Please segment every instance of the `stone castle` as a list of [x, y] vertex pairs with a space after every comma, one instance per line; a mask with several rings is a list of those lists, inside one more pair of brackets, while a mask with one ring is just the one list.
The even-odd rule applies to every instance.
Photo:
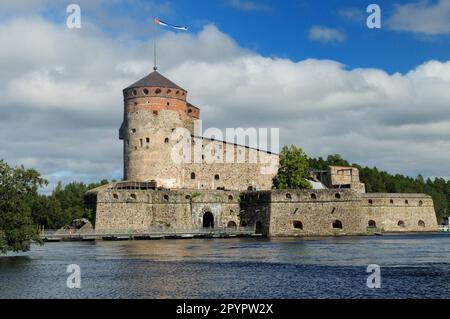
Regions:
[[[124, 118], [118, 136], [123, 140], [124, 180], [97, 188], [86, 194], [87, 205], [95, 211], [95, 230], [123, 230], [140, 232], [149, 229], [165, 229], [188, 230], [205, 228], [216, 229], [228, 229], [249, 228], [265, 236], [314, 236], [344, 234], [363, 234], [377, 232], [406, 232], [435, 231], [438, 227], [431, 197], [424, 194], [367, 194], [356, 168], [331, 166], [327, 171], [311, 171], [311, 180], [314, 190], [272, 190], [272, 180], [278, 168], [278, 155], [270, 152], [247, 146], [204, 137], [196, 132], [201, 109], [187, 102], [188, 92], [155, 71], [123, 90], [124, 102]], [[189, 149], [181, 162], [174, 161], [174, 150], [181, 140]], [[181, 127], [183, 134], [177, 134]]]

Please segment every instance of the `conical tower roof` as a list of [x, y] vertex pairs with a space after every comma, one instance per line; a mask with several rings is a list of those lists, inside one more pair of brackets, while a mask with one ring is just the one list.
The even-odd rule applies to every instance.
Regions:
[[135, 83], [127, 87], [126, 89], [144, 87], [155, 87], [168, 88], [177, 89], [185, 91], [187, 90], [185, 90], [165, 77], [155, 70], [146, 76]]

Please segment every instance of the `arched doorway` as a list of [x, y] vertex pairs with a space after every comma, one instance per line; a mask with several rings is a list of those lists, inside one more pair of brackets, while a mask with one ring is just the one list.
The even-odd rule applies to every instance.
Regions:
[[258, 222], [257, 220], [255, 228], [255, 233], [258, 234], [262, 234], [262, 224], [259, 220]]
[[373, 220], [369, 220], [368, 223], [368, 227], [371, 228], [376, 228], [376, 222]]
[[237, 228], [237, 226], [236, 222], [232, 221], [229, 221], [227, 225], [227, 228]]
[[214, 228], [214, 217], [212, 213], [210, 212], [205, 212], [203, 216], [203, 227], [206, 228]]

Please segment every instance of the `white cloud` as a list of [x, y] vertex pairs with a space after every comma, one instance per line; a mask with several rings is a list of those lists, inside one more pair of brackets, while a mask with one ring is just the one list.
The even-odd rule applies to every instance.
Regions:
[[397, 6], [393, 15], [388, 20], [388, 27], [393, 30], [400, 31], [410, 32], [422, 35], [430, 36], [443, 35], [450, 35], [450, 0], [440, 0], [434, 3], [428, 1], [422, 0], [416, 2]]
[[[431, 176], [448, 176], [450, 151], [450, 62], [429, 61], [404, 74], [390, 74], [378, 69], [348, 69], [337, 61], [309, 59], [297, 62], [288, 59], [268, 58], [242, 48], [231, 38], [212, 25], [208, 25], [198, 34], [164, 33], [158, 43], [160, 55], [159, 70], [166, 76], [189, 91], [189, 101], [201, 108], [204, 127], [280, 127], [282, 144], [292, 143], [300, 145], [312, 156], [340, 153], [349, 160], [366, 165], [373, 165], [397, 173]], [[121, 90], [150, 72], [152, 64], [152, 41], [141, 43], [122, 42], [98, 32], [90, 32], [89, 26], [80, 32], [71, 32], [61, 26], [36, 18], [8, 20], [0, 23], [0, 97], [0, 157], [14, 164], [24, 163], [40, 170], [54, 183], [59, 179], [92, 181], [104, 178], [121, 178], [122, 164], [122, 147], [117, 135], [123, 113]]]
[[337, 29], [330, 28], [322, 26], [314, 26], [310, 28], [309, 33], [309, 39], [313, 41], [321, 42], [322, 43], [332, 43], [343, 42], [346, 38], [346, 34], [341, 31]]

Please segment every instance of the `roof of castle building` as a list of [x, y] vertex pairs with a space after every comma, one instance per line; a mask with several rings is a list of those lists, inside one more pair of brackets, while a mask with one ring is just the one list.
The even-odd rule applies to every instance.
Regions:
[[126, 89], [142, 87], [155, 87], [168, 88], [179, 89], [185, 91], [187, 90], [185, 90], [165, 77], [155, 70], [143, 78], [131, 85], [126, 88]]

